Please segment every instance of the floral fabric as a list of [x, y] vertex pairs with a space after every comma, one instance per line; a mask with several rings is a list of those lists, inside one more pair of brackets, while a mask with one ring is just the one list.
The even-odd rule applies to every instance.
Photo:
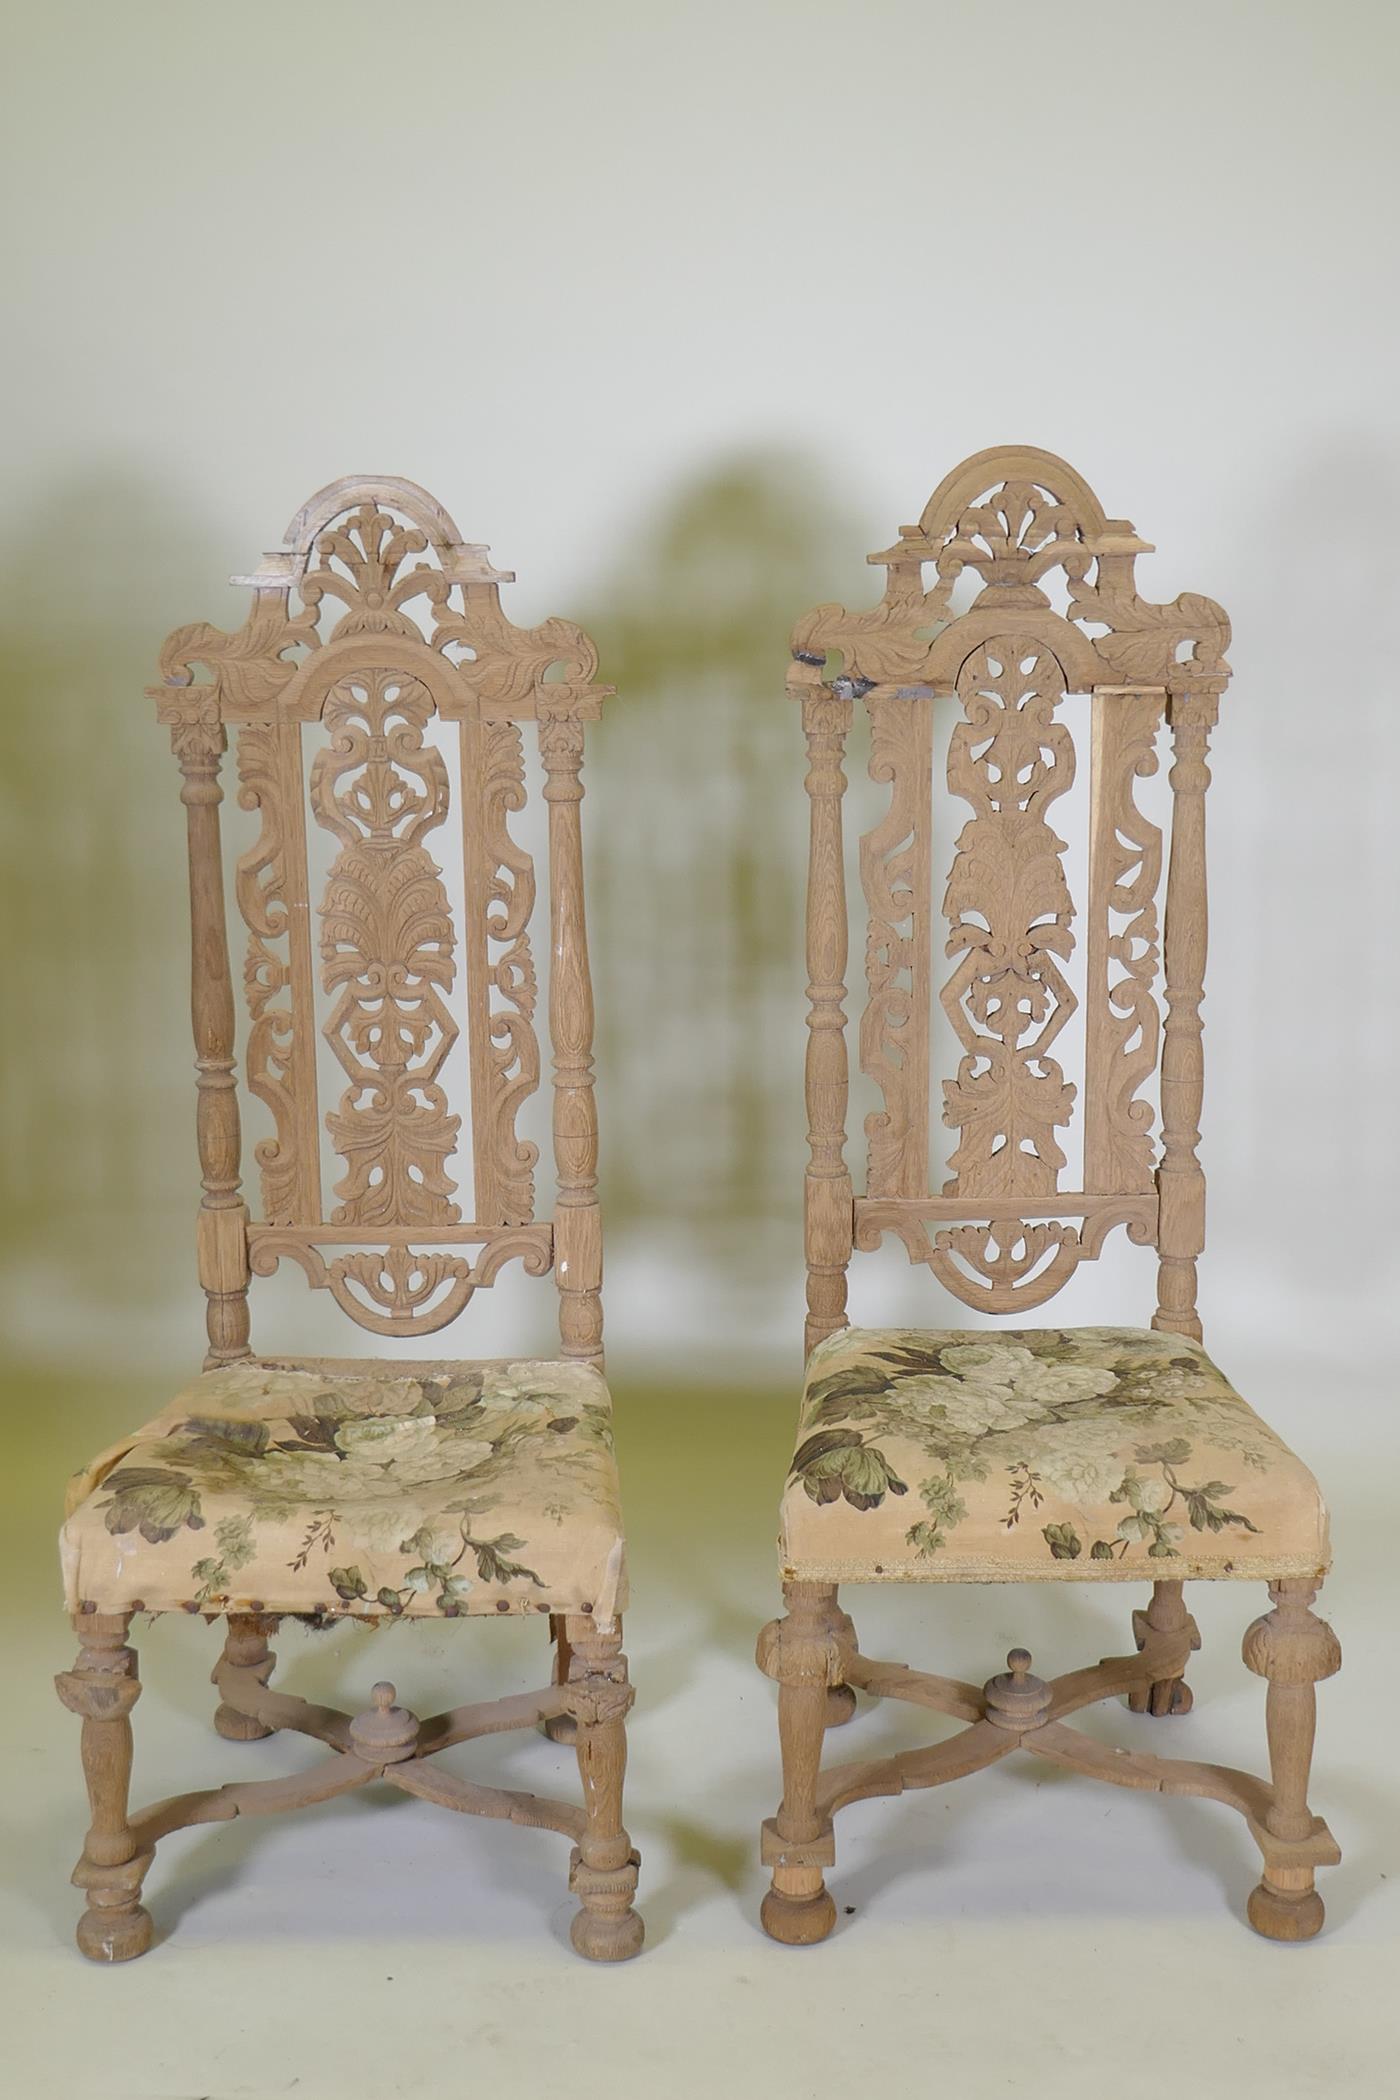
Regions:
[[321, 1364], [253, 1363], [205, 1373], [147, 1426], [102, 1456], [72, 1482], [60, 1547], [68, 1608], [246, 1610], [381, 1617], [519, 1611], [617, 1612], [625, 1601], [624, 1553], [608, 1388], [597, 1369], [570, 1362]]
[[1273, 1578], [1323, 1571], [1330, 1560], [1326, 1508], [1309, 1471], [1237, 1394], [1197, 1342], [1147, 1329], [996, 1331], [846, 1330], [826, 1338], [810, 1355], [797, 1447], [782, 1504], [780, 1554], [785, 1578], [813, 1580], [1100, 1579], [1200, 1577]]

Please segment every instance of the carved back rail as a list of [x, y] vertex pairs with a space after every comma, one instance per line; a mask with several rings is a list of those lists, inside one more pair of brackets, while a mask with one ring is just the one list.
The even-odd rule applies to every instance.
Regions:
[[[1203, 1246], [1204, 1182], [1197, 1156], [1202, 1079], [1200, 1006], [1206, 942], [1204, 823], [1207, 741], [1227, 678], [1228, 620], [1213, 601], [1189, 593], [1161, 606], [1138, 597], [1133, 564], [1149, 548], [1126, 521], [1109, 519], [1081, 477], [1051, 454], [1019, 446], [980, 453], [948, 476], [895, 546], [869, 558], [888, 572], [884, 599], [865, 613], [820, 606], [794, 630], [789, 692], [800, 701], [809, 759], [808, 999], [807, 1346], [845, 1324], [849, 1255], [893, 1232], [965, 1304], [994, 1313], [1023, 1313], [1047, 1301], [1118, 1225], [1159, 1253], [1158, 1327], [1199, 1337], [1195, 1261]], [[869, 713], [871, 778], [889, 790], [886, 809], [858, 846], [868, 918], [859, 1060], [883, 1101], [867, 1119], [866, 1193], [856, 1198], [845, 1158], [848, 1080], [844, 1001], [848, 943], [842, 818], [845, 744], [857, 700]], [[1065, 1135], [1078, 1096], [1056, 1053], [1079, 1001], [1070, 981], [1076, 938], [1084, 940], [1083, 1186], [1065, 1187]], [[941, 1082], [943, 1120], [957, 1135], [942, 1190], [930, 1193], [930, 1023], [936, 997], [958, 1043], [957, 1070]], [[1078, 763], [1089, 767], [1087, 897], [1079, 936], [1054, 805], [1073, 788]], [[1165, 720], [1173, 743], [1171, 853], [1162, 902], [1163, 839], [1134, 797], [1137, 779], [1156, 770], [1156, 735]], [[1088, 695], [1086, 748], [1077, 755], [1068, 696]], [[953, 701], [957, 720], [945, 748], [935, 749], [935, 704]], [[1160, 1063], [1160, 1149], [1142, 1089]], [[965, 573], [980, 587], [966, 611], [953, 611], [953, 588]], [[958, 815], [947, 836], [934, 822], [941, 784]], [[1060, 571], [1063, 612], [1042, 588]], [[935, 952], [936, 903], [941, 903], [943, 957]], [[1165, 958], [1165, 1013], [1155, 984]]]
[[[584, 916], [580, 813], [584, 723], [600, 712], [595, 649], [578, 627], [558, 619], [520, 630], [501, 611], [498, 572], [426, 492], [405, 480], [340, 481], [311, 499], [251, 577], [252, 609], [236, 633], [200, 624], [178, 630], [165, 644], [155, 698], [182, 770], [188, 816], [199, 1147], [203, 1177], [198, 1249], [213, 1364], [249, 1354], [248, 1280], [291, 1258], [363, 1328], [395, 1337], [440, 1330], [513, 1258], [535, 1276], [555, 1272], [565, 1353], [601, 1359], [601, 1238], [597, 1203], [592, 1004]], [[535, 1219], [535, 1147], [520, 1136], [516, 1118], [540, 1080], [531, 920], [537, 892], [533, 861], [509, 826], [526, 801], [523, 724], [537, 732], [549, 814], [550, 1026], [557, 1200], [552, 1222]], [[272, 1116], [273, 1134], [255, 1147], [262, 1204], [255, 1220], [243, 1198], [234, 1060], [235, 1000], [224, 919], [219, 774], [230, 736], [235, 744], [239, 803], [260, 818], [259, 839], [236, 863], [234, 892], [246, 927], [247, 1083]], [[471, 1192], [453, 1176], [460, 1126], [441, 1083], [448, 1054], [464, 1036], [470, 1075]], [[438, 858], [453, 854], [460, 869], [463, 920], [456, 926]], [[318, 1027], [338, 1071], [328, 1099], [318, 1072]], [[456, 790], [434, 723], [455, 728]], [[319, 833], [334, 855], [318, 885], [310, 845]], [[341, 1170], [322, 1188], [322, 1128]]]

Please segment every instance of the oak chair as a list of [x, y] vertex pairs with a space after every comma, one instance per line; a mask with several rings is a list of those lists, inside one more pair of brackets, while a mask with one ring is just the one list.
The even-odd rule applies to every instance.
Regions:
[[[832, 1929], [833, 1817], [850, 1801], [951, 1781], [1021, 1749], [1112, 1784], [1221, 1799], [1243, 1814], [1264, 1858], [1248, 1920], [1273, 1940], [1308, 1939], [1324, 1921], [1313, 1874], [1340, 1854], [1307, 1802], [1317, 1682], [1340, 1667], [1337, 1639], [1310, 1608], [1329, 1561], [1326, 1508], [1308, 1471], [1234, 1391], [1203, 1350], [1195, 1297], [1205, 1204], [1200, 1162], [1207, 743], [1227, 677], [1228, 622], [1217, 604], [1193, 594], [1159, 606], [1137, 596], [1134, 559], [1150, 549], [1059, 458], [1017, 446], [980, 453], [952, 472], [894, 546], [869, 558], [888, 573], [883, 600], [865, 613], [821, 606], [794, 630], [789, 691], [800, 703], [809, 759], [807, 1369], [796, 1450], [782, 1503], [779, 1550], [787, 1615], [759, 1637], [758, 1664], [778, 1682], [784, 1796], [761, 1847], [773, 1874], [761, 1921], [776, 1940], [809, 1944]], [[861, 1656], [840, 1582], [1131, 1581], [1149, 1578], [1151, 1599], [1131, 1617], [1137, 1652], [1045, 1683], [1022, 1648], [981, 1687]], [[1077, 1708], [1122, 1693], [1135, 1713], [1161, 1717], [1188, 1710], [1187, 1657], [1199, 1638], [1182, 1596], [1185, 1579], [1265, 1581], [1273, 1607], [1244, 1636], [1244, 1662], [1265, 1679], [1271, 1783], [1221, 1766], [1106, 1748], [1065, 1723]], [[892, 1235], [964, 1305], [1021, 1320], [1047, 1302], [1117, 1228], [1157, 1253], [1158, 1301], [1149, 1328], [864, 1330], [846, 1324], [850, 1256]], [[867, 1118], [865, 1194], [856, 1196], [847, 1163], [845, 756], [857, 699], [869, 715], [870, 776], [889, 796], [858, 854], [868, 921], [859, 1065], [883, 1101]], [[968, 1724], [937, 1746], [823, 1769], [823, 1731], [850, 1719], [858, 1691], [920, 1704]], [[1075, 914], [1052, 806], [1075, 781], [1075, 728], [1088, 760], [1083, 1000], [1071, 984]], [[935, 996], [957, 1068], [942, 1084], [942, 1121], [957, 1135], [940, 1193], [930, 1192], [930, 1070]], [[1077, 1097], [1053, 1051], [1083, 1003], [1082, 1175], [1061, 1144]], [[1162, 913], [1163, 830], [1140, 805], [1136, 782], [1155, 772], [1162, 725], [1170, 736], [1170, 845]], [[932, 793], [947, 713], [946, 787], [972, 810], [949, 847], [935, 847]], [[943, 970], [933, 951], [935, 857], [951, 849]], [[1159, 1075], [1160, 1143], [1145, 1089]], [[1157, 1002], [1160, 912], [1166, 1012]]]
[[[77, 1943], [90, 1959], [129, 1960], [151, 1945], [141, 1888], [158, 1841], [173, 1829], [320, 1802], [378, 1779], [448, 1808], [561, 1832], [573, 1839], [574, 1948], [597, 1961], [638, 1952], [637, 1860], [621, 1818], [629, 1682], [620, 1637], [626, 1578], [608, 1390], [602, 1374], [601, 1245], [580, 824], [583, 731], [604, 698], [591, 642], [561, 619], [520, 630], [501, 611], [498, 572], [429, 495], [409, 481], [352, 478], [320, 491], [250, 578], [253, 605], [237, 633], [191, 625], [169, 637], [153, 697], [171, 734], [188, 820], [198, 1147], [204, 1185], [196, 1238], [210, 1344], [203, 1373], [151, 1422], [102, 1455], [74, 1481], [61, 1541], [66, 1593], [82, 1649], [57, 1690], [82, 1721], [82, 1760], [93, 1821], [73, 1880], [88, 1894]], [[271, 1637], [283, 1616], [326, 1622], [515, 1613], [547, 1615], [555, 1651], [549, 1688], [416, 1719], [386, 1682], [354, 1717], [270, 1690]], [[307, 1772], [186, 1793], [136, 1813], [127, 1805], [138, 1663], [127, 1639], [133, 1614], [181, 1610], [224, 1621], [215, 1728], [234, 1742], [294, 1729], [329, 1746]], [[370, 1333], [397, 1339], [440, 1331], [512, 1260], [557, 1284], [562, 1359], [545, 1362], [255, 1358], [249, 1345], [249, 1285], [287, 1259]], [[552, 1218], [535, 1218], [534, 1147], [516, 1131], [517, 1112], [538, 1084], [533, 860], [508, 827], [527, 799], [521, 724], [535, 724], [548, 808], [549, 996], [556, 1196]], [[219, 775], [229, 729], [236, 736], [239, 800], [262, 824], [233, 881], [246, 932], [247, 1079], [273, 1126], [256, 1148], [262, 1203], [254, 1220], [242, 1195], [234, 998], [225, 928]], [[429, 1760], [454, 1743], [535, 1724], [576, 1747], [583, 1806], [465, 1781]], [[466, 1032], [473, 1181], [467, 1218], [449, 1171], [461, 1120], [449, 1112], [443, 1066]], [[432, 835], [446, 826], [462, 895], [460, 942]], [[334, 1204], [323, 1190], [322, 1132], [335, 1162]], [[308, 848], [319, 840], [334, 859], [318, 883]]]

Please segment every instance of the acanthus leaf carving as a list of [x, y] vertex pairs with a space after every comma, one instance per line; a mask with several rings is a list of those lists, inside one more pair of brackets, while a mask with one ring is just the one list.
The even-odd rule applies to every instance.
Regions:
[[415, 526], [401, 524], [375, 501], [363, 501], [334, 527], [319, 534], [314, 545], [320, 564], [305, 571], [298, 588], [310, 616], [319, 623], [326, 596], [339, 601], [345, 609], [334, 629], [338, 639], [357, 634], [394, 634], [420, 641], [422, 629], [402, 608], [415, 597], [444, 595], [451, 585], [439, 569], [423, 564], [405, 570], [408, 557], [428, 551], [427, 533]]
[[925, 1186], [928, 1169], [927, 1120], [928, 1052], [928, 853], [930, 721], [927, 702], [873, 692], [867, 701], [872, 733], [868, 775], [891, 788], [888, 811], [861, 840], [860, 868], [868, 910], [866, 953], [867, 1001], [860, 1028], [860, 1067], [880, 1088], [885, 1106], [866, 1117], [869, 1193], [912, 1194]]
[[[169, 685], [209, 694], [218, 712], [234, 716], [268, 714], [298, 669], [297, 652], [319, 647], [314, 607], [290, 615], [285, 590], [259, 590], [244, 626], [236, 630], [226, 631], [206, 622], [192, 623], [173, 632], [161, 651], [160, 668]], [[195, 665], [204, 664], [212, 674], [209, 685], [190, 685]]]
[[1064, 692], [1064, 675], [1051, 653], [1010, 637], [985, 643], [968, 658], [957, 681], [965, 718], [954, 731], [948, 758], [948, 786], [973, 805], [974, 815], [960, 833], [943, 905], [950, 926], [946, 952], [959, 960], [940, 997], [964, 1050], [956, 1078], [944, 1082], [944, 1122], [961, 1133], [945, 1194], [1042, 1196], [1054, 1191], [1066, 1158], [1053, 1133], [1070, 1120], [1075, 1090], [1048, 1052], [1078, 1003], [1060, 967], [1073, 950], [1073, 908], [1061, 860], [1066, 846], [1051, 830], [1042, 812], [1074, 782], [1074, 742], [1054, 711]]
[[509, 832], [508, 816], [525, 804], [523, 748], [519, 728], [509, 721], [485, 726], [482, 795], [484, 847], [488, 874], [485, 926], [489, 948], [497, 951], [488, 966], [488, 985], [501, 1003], [491, 1006], [488, 1017], [489, 1103], [489, 1142], [493, 1156], [497, 1199], [503, 1224], [521, 1224], [532, 1218], [534, 1198], [533, 1168], [538, 1158], [538, 1146], [519, 1137], [515, 1122], [522, 1104], [539, 1087], [540, 1055], [533, 1024], [538, 988], [528, 930], [535, 899], [534, 860]]
[[244, 988], [251, 1021], [245, 1059], [248, 1085], [274, 1116], [275, 1136], [258, 1141], [254, 1154], [261, 1169], [264, 1217], [271, 1223], [290, 1223], [295, 1216], [299, 1168], [292, 1080], [296, 1019], [292, 1000], [285, 827], [279, 778], [278, 731], [270, 724], [244, 724], [239, 733], [237, 751], [241, 807], [259, 810], [262, 824], [257, 842], [236, 862], [235, 893], [249, 935], [244, 964]]
[[455, 1148], [460, 1119], [449, 1113], [437, 1076], [459, 1030], [442, 997], [455, 979], [453, 927], [439, 868], [419, 842], [446, 814], [449, 787], [441, 754], [421, 736], [432, 709], [432, 695], [411, 675], [389, 669], [348, 676], [327, 694], [324, 718], [332, 739], [313, 764], [309, 797], [318, 820], [344, 842], [329, 875], [321, 911], [323, 982], [337, 1001], [323, 1031], [351, 1083], [326, 1124], [349, 1169], [335, 1192], [344, 1199], [333, 1220], [344, 1225], [454, 1223], [460, 1215], [444, 1164]]
[[1163, 859], [1161, 830], [1136, 805], [1133, 782], [1158, 770], [1155, 740], [1162, 710], [1162, 692], [1103, 693], [1095, 697], [1095, 812], [1090, 844], [1089, 1013], [1086, 1058], [1085, 1186], [1106, 1192], [1146, 1191], [1155, 1185], [1151, 1105], [1137, 1095], [1156, 1068], [1161, 1038], [1161, 1014], [1154, 988], [1159, 964], [1158, 896]]
[[[938, 665], [952, 673], [941, 648], [952, 625], [951, 592], [964, 571], [975, 571], [983, 587], [973, 609], [980, 615], [1050, 609], [1041, 584], [1056, 568], [1064, 573], [1075, 647], [1101, 667], [1104, 681], [1153, 683], [1181, 692], [1204, 684], [1221, 687], [1228, 677], [1229, 623], [1221, 607], [1199, 593], [1187, 593], [1165, 606], [1140, 598], [1134, 578], [1135, 557], [1151, 550], [1126, 521], [1107, 518], [1089, 486], [1063, 461], [1041, 451], [1009, 447], [978, 455], [951, 474], [931, 497], [918, 525], [903, 527], [897, 544], [869, 558], [887, 570], [886, 594], [877, 606], [852, 612], [837, 604], [818, 607], [795, 627], [791, 646], [802, 661], [820, 665], [829, 651], [842, 653], [846, 675], [874, 684], [935, 682]], [[935, 572], [929, 589], [924, 588], [924, 569]]]
[[1230, 624], [1220, 605], [1198, 593], [1185, 593], [1166, 605], [1140, 599], [1130, 579], [1104, 573], [1111, 565], [1103, 561], [1097, 584], [1072, 583], [1070, 617], [1086, 626], [1101, 625], [1107, 630], [1094, 638], [1095, 649], [1111, 670], [1123, 680], [1174, 688], [1222, 684], [1230, 671], [1223, 654], [1230, 641]]
[[458, 644], [469, 660], [462, 665], [463, 672], [482, 699], [504, 706], [525, 707], [533, 695], [542, 700], [547, 692], [546, 673], [562, 668], [567, 686], [590, 687], [598, 668], [596, 648], [576, 623], [554, 617], [533, 628], [520, 628], [509, 620], [500, 605], [497, 585], [484, 583], [466, 586], [462, 610], [452, 609], [445, 590], [435, 591], [434, 645], [442, 650]]
[[158, 721], [170, 730], [172, 751], [182, 768], [208, 769], [216, 766], [226, 747], [226, 733], [220, 713], [217, 694], [210, 685], [154, 689]]

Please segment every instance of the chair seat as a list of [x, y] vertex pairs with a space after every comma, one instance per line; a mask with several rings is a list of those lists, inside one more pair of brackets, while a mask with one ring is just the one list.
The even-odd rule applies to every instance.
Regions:
[[1329, 1563], [1327, 1511], [1316, 1483], [1303, 1464], [1243, 1401], [1197, 1342], [1148, 1329], [997, 1331], [845, 1330], [827, 1337], [810, 1354], [797, 1446], [781, 1508], [780, 1555], [785, 1579], [822, 1581], [1197, 1578], [1277, 1579], [1321, 1573]]
[[625, 1564], [608, 1387], [597, 1369], [574, 1362], [410, 1363], [296, 1360], [251, 1363], [204, 1373], [150, 1424], [105, 1453], [72, 1482], [61, 1546], [68, 1609], [250, 1611], [380, 1617], [559, 1611], [612, 1617], [625, 1603]]

